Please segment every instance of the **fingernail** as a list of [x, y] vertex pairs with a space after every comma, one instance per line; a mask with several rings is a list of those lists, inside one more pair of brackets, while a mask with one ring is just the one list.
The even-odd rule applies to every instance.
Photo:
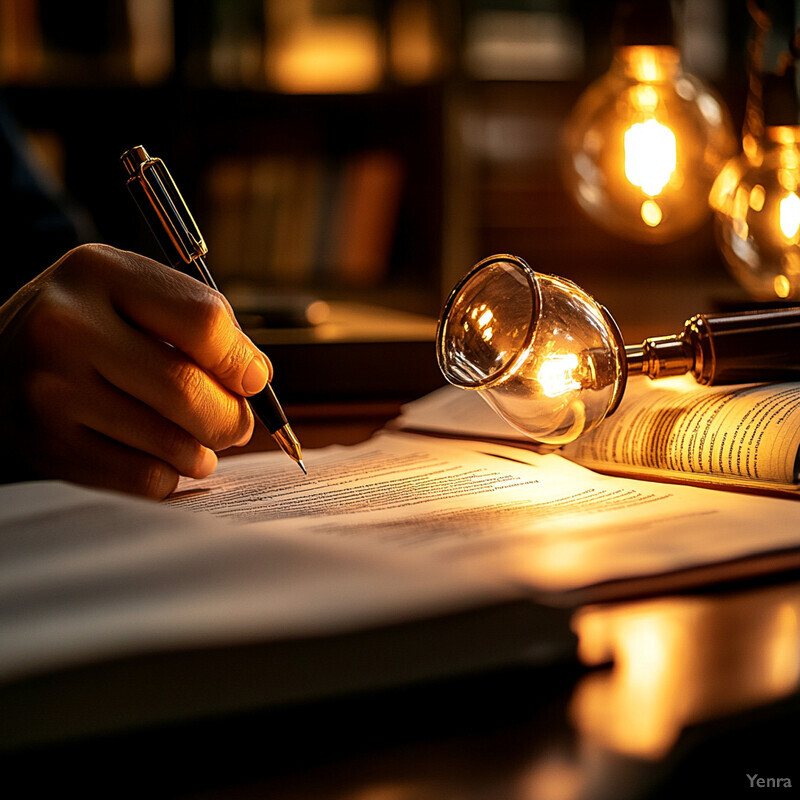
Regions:
[[260, 356], [255, 356], [246, 369], [242, 378], [242, 388], [245, 394], [249, 395], [258, 393], [265, 388], [269, 374], [266, 364]]
[[206, 477], [215, 471], [218, 461], [217, 454], [212, 450], [204, 447], [197, 469], [198, 473], [197, 477]]

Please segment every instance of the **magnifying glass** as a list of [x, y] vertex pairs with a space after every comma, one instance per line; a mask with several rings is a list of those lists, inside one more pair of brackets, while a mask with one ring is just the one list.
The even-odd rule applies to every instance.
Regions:
[[703, 385], [800, 379], [800, 307], [729, 314], [699, 314], [688, 320], [679, 334], [649, 338], [637, 345], [625, 345], [617, 324], [608, 310], [570, 280], [534, 271], [521, 257], [501, 253], [478, 262], [455, 286], [445, 303], [437, 331], [437, 360], [447, 382], [464, 389], [478, 391], [485, 401], [511, 425], [539, 443], [562, 446], [594, 428], [619, 406], [629, 375], [641, 374], [656, 378], [689, 373]]

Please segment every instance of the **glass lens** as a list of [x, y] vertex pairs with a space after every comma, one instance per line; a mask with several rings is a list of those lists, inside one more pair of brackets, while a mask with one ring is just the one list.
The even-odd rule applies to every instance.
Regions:
[[538, 314], [538, 291], [533, 272], [525, 263], [496, 256], [479, 263], [453, 291], [442, 315], [437, 336], [439, 365], [447, 380], [455, 385], [470, 388], [486, 385], [501, 377], [515, 359], [530, 345]]

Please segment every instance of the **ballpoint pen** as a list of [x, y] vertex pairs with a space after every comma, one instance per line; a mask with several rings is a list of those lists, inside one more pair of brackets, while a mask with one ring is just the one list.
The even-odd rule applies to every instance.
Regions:
[[[207, 248], [200, 232], [179, 190], [162, 160], [150, 156], [144, 147], [136, 145], [120, 157], [128, 176], [127, 187], [172, 267], [183, 270], [188, 264], [196, 267], [202, 279], [211, 289], [219, 290], [204, 260]], [[291, 428], [271, 385], [268, 382], [264, 390], [248, 399], [256, 421], [264, 425], [282, 450], [308, 474], [302, 459], [300, 443]]]

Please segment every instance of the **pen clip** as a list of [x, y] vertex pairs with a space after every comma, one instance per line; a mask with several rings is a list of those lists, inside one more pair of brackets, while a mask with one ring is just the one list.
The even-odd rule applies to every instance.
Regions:
[[[166, 166], [160, 158], [150, 157], [144, 147], [138, 146], [129, 150], [120, 157], [129, 177], [128, 186], [135, 182], [141, 189], [150, 207], [151, 213], [139, 206], [150, 224], [153, 213], [160, 226], [160, 230], [151, 225], [154, 233], [171, 262], [190, 264], [206, 255], [207, 247], [196, 223], [185, 201]], [[134, 198], [140, 203], [138, 193], [132, 191]], [[172, 255], [177, 255], [177, 260]]]

